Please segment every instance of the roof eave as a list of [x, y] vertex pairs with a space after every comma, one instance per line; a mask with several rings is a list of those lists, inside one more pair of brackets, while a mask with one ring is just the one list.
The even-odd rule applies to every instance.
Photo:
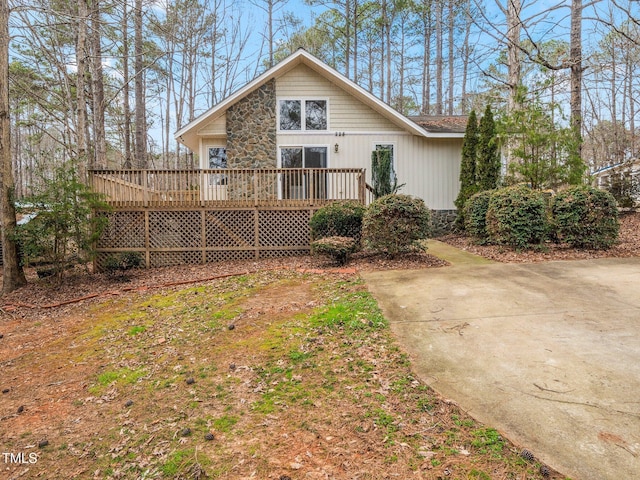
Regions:
[[185, 135], [197, 137], [197, 134], [188, 134], [199, 126], [214, 119], [217, 114], [221, 114], [240, 99], [247, 95], [270, 80], [283, 75], [299, 64], [303, 63], [351, 94], [359, 98], [376, 111], [407, 131], [414, 135], [427, 138], [463, 138], [464, 134], [454, 133], [430, 132], [397, 111], [349, 79], [304, 50], [299, 49], [284, 60], [262, 74], [183, 127], [174, 134], [174, 138], [181, 143], [194, 150], [190, 145], [191, 141], [184, 140]]

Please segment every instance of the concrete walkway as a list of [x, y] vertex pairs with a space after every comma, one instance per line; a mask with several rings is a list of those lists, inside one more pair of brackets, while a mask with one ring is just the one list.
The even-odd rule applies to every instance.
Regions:
[[481, 265], [490, 264], [496, 262], [478, 255], [473, 254], [452, 246], [446, 243], [433, 239], [426, 240], [427, 253], [433, 255], [454, 265]]
[[455, 401], [478, 420], [496, 428], [521, 447], [529, 449], [543, 462], [575, 480], [640, 479], [640, 258], [519, 264], [476, 264], [459, 260], [450, 267], [417, 271], [368, 272], [361, 274], [391, 323], [392, 329], [413, 359], [417, 373], [441, 394]]

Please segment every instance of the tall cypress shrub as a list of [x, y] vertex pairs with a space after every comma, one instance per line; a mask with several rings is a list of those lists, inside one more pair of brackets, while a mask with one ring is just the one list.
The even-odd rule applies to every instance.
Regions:
[[388, 149], [383, 148], [372, 151], [372, 180], [373, 194], [376, 199], [386, 195], [397, 193], [403, 185], [398, 185], [397, 178], [393, 166], [392, 152]]
[[476, 165], [478, 141], [478, 124], [475, 110], [471, 110], [467, 123], [463, 142], [461, 163], [459, 181], [460, 179], [460, 191], [454, 203], [458, 210], [457, 225], [460, 229], [464, 227], [464, 205], [469, 198], [478, 191], [476, 180]]
[[476, 172], [476, 180], [479, 191], [495, 189], [499, 184], [501, 164], [496, 135], [496, 127], [492, 111], [490, 105], [487, 105], [483, 116], [479, 123], [478, 154]]

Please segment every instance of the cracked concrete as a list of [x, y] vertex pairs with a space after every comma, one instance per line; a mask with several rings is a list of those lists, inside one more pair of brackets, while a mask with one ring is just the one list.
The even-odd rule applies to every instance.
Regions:
[[640, 296], [640, 258], [521, 264], [455, 265], [451, 267], [418, 271], [372, 272], [362, 273], [370, 290], [378, 300], [395, 333], [412, 357], [418, 374], [443, 395], [455, 401], [478, 420], [495, 427], [518, 445], [531, 451], [543, 462], [575, 480], [640, 479]]

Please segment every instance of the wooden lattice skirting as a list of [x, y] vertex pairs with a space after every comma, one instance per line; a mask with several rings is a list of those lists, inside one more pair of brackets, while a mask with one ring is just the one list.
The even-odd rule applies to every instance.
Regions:
[[310, 234], [309, 221], [315, 210], [311, 207], [295, 208], [254, 207], [250, 208], [224, 209], [201, 208], [187, 209], [119, 209], [108, 212], [99, 210], [96, 215], [108, 217], [108, 223], [97, 245], [96, 269], [101, 270], [107, 258], [117, 252], [134, 251], [143, 253], [147, 267], [154, 267], [187, 264], [201, 264], [229, 260], [266, 258], [309, 254], [310, 248]]

